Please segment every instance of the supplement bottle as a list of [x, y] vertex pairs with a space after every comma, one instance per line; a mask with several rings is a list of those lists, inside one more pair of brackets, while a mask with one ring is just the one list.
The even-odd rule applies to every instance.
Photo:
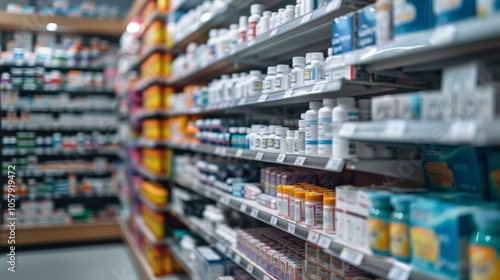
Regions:
[[309, 105], [310, 110], [306, 111], [305, 116], [306, 123], [305, 132], [305, 150], [307, 155], [316, 155], [318, 152], [318, 110], [321, 108], [322, 104], [321, 102], [310, 102]]
[[305, 197], [308, 192], [307, 190], [300, 190], [295, 192], [294, 209], [294, 221], [297, 223], [301, 224], [305, 223]]
[[283, 216], [283, 185], [278, 185], [277, 188], [277, 204], [278, 216]]
[[493, 209], [483, 209], [485, 210], [480, 210], [474, 215], [474, 219], [477, 229], [470, 237], [468, 249], [469, 263], [469, 275], [471, 280], [487, 280], [500, 279], [500, 211]]
[[285, 10], [282, 16], [282, 24], [289, 22], [295, 19], [295, 6], [293, 5], [287, 5]]
[[302, 190], [302, 188], [294, 186], [290, 191], [289, 193], [290, 197], [289, 204], [289, 215], [288, 219], [289, 219], [292, 221], [296, 220], [295, 219], [295, 193]]
[[295, 11], [295, 18], [297, 18], [301, 16], [302, 16], [301, 9], [301, 2], [303, 1], [299, 0], [296, 0]]
[[369, 247], [374, 254], [385, 255], [390, 255], [390, 237], [389, 226], [391, 219], [390, 194], [382, 192], [371, 192], [369, 195], [372, 205], [368, 212], [369, 215], [367, 221], [369, 236]]
[[322, 52], [316, 52], [312, 54], [311, 69], [311, 84], [316, 83], [322, 81], [324, 81], [325, 70], [325, 66], [324, 57]]
[[279, 26], [283, 24], [283, 22], [285, 10], [284, 8], [280, 8], [279, 10], [278, 8], [278, 16], [279, 20], [277, 20], [278, 27]]
[[260, 150], [263, 151], [267, 151], [267, 146], [270, 132], [270, 125], [269, 127], [265, 127], [261, 129], [261, 139]]
[[331, 195], [326, 195], [324, 192], [323, 205], [324, 203], [323, 210], [323, 228], [326, 232], [331, 233], [335, 233], [335, 209], [336, 197]]
[[[361, 158], [368, 159], [375, 158], [376, 156], [376, 147], [374, 143], [360, 142], [358, 142], [358, 157]], [[360, 99], [362, 100], [358, 100], [359, 110], [359, 117], [360, 121], [371, 121], [371, 112], [370, 99]]]
[[305, 59], [306, 65], [304, 69], [304, 85], [310, 85], [311, 83], [311, 78], [312, 68], [311, 64], [312, 56], [313, 53], [306, 53], [306, 57]]
[[292, 63], [294, 68], [292, 69], [290, 77], [291, 83], [291, 88], [304, 86], [304, 75], [305, 59], [306, 58], [298, 56], [300, 57], [293, 57]]
[[274, 140], [274, 151], [280, 153], [286, 153], [287, 146], [286, 141], [287, 131], [289, 131], [287, 127], [280, 127], [276, 128], [276, 136]]
[[236, 148], [245, 149], [246, 147], [246, 137], [249, 130], [247, 127], [239, 127], [239, 128], [238, 132], [239, 136], [238, 140], [239, 138], [238, 147]]
[[260, 128], [263, 126], [259, 125], [252, 125], [251, 128], [251, 132], [248, 134], [247, 135], [245, 141], [246, 139], [246, 149], [254, 150], [254, 140], [258, 133]]
[[398, 260], [406, 262], [410, 261], [411, 254], [410, 247], [409, 219], [410, 203], [417, 198], [413, 195], [393, 195], [391, 198], [391, 204], [395, 210], [392, 213], [391, 220], [389, 228], [390, 232], [390, 252], [393, 257]]
[[262, 93], [266, 93], [265, 94], [276, 91], [275, 90], [276, 70], [277, 70], [275, 66], [271, 66], [267, 68], [267, 75], [264, 81], [264, 87]]
[[229, 130], [230, 138], [229, 142], [230, 140], [229, 146], [237, 149], [238, 127], [230, 127]]
[[245, 41], [246, 43], [247, 33], [247, 27], [248, 17], [246, 16], [240, 16], [239, 21], [239, 25], [238, 32], [239, 36], [238, 40], [238, 44], [243, 44]]
[[264, 11], [262, 16], [259, 22], [258, 35], [259, 35], [266, 32], [270, 30], [269, 23], [271, 16], [271, 11]]
[[275, 131], [276, 133], [276, 128], [281, 127], [280, 125], [270, 125], [269, 128], [269, 134], [267, 144], [267, 150], [270, 151], [274, 151], [274, 140], [276, 136]]
[[358, 111], [355, 105], [355, 98], [337, 98], [337, 106], [333, 108], [332, 113], [332, 130], [333, 136], [332, 151], [333, 149], [332, 155], [333, 157], [342, 158], [351, 158], [356, 157], [357, 153], [357, 146], [356, 142], [351, 141], [341, 138], [337, 136], [338, 131], [344, 122], [350, 122], [359, 121]]
[[259, 151], [261, 148], [262, 136], [261, 132], [262, 132], [265, 126], [261, 126], [263, 127], [260, 127], [254, 138], [253, 145], [253, 150], [255, 150]]
[[276, 18], [278, 15], [278, 13], [276, 12], [272, 12], [271, 17], [269, 21], [269, 30], [272, 30], [277, 27], [275, 23], [276, 22]]
[[392, 40], [393, 35], [393, 31], [392, 10], [393, 0], [376, 0], [376, 39], [377, 45], [382, 45]]
[[282, 201], [283, 217], [285, 218], [289, 218], [290, 216], [290, 191], [292, 191], [294, 187], [295, 186], [291, 186], [287, 185], [283, 187], [282, 196], [283, 203]]
[[330, 157], [332, 154], [332, 136], [333, 138], [332, 131], [332, 111], [333, 107], [337, 104], [335, 99], [323, 99], [323, 106], [318, 112], [318, 155], [323, 156]]
[[328, 48], [328, 56], [325, 61], [325, 79], [326, 81], [333, 80], [333, 67], [332, 69], [328, 69], [328, 65], [330, 64], [333, 59], [332, 52], [332, 48]]
[[260, 19], [261, 15], [265, 8], [264, 5], [258, 4], [254, 4], [250, 6], [251, 10], [251, 15], [248, 19], [248, 24], [247, 41], [251, 41], [255, 39], [256, 35], [256, 31], [257, 25]]
[[262, 75], [260, 70], [252, 70], [251, 72], [250, 70], [250, 75], [247, 80], [248, 84], [248, 94], [249, 96], [256, 95], [260, 95], [262, 92], [262, 80], [261, 75]]
[[302, 8], [301, 6], [302, 15], [308, 14], [314, 10], [314, 0], [302, 0]]
[[305, 203], [305, 224], [308, 228], [319, 229], [323, 227], [323, 194], [315, 192], [307, 192], [305, 198], [306, 202]]
[[277, 74], [275, 80], [275, 90], [278, 91], [282, 90], [286, 90], [291, 87], [290, 86], [289, 70], [289, 66], [288, 65], [280, 64], [281, 65], [277, 65]]
[[[287, 130], [289, 131], [286, 131], [286, 135], [284, 152], [287, 153], [293, 153], [294, 151], [294, 139], [295, 131], [291, 130]], [[280, 150], [282, 150], [281, 148]]]
[[298, 130], [294, 131], [294, 137], [293, 142], [292, 153], [298, 153], [299, 149], [300, 133], [300, 132], [301, 131]]
[[299, 131], [298, 148], [298, 153], [301, 154], [305, 154], [305, 142], [306, 144], [305, 129], [306, 124], [305, 120], [299, 120], [299, 128], [298, 133]]

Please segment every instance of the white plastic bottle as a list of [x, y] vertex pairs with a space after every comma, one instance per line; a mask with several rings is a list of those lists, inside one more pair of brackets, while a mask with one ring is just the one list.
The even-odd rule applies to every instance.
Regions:
[[293, 5], [287, 5], [285, 10], [282, 16], [282, 24], [289, 22], [295, 19], [295, 6]]
[[229, 53], [233, 53], [235, 50], [238, 43], [239, 37], [238, 28], [238, 24], [231, 24], [230, 27], [229, 31], [226, 37], [227, 37], [227, 50]]
[[274, 141], [274, 151], [277, 152], [282, 153], [286, 153], [287, 146], [286, 141], [287, 131], [289, 131], [287, 127], [279, 127], [277, 128], [276, 129], [276, 135]]
[[276, 23], [276, 18], [278, 14], [277, 12], [272, 12], [271, 17], [269, 21], [269, 30], [271, 30], [275, 28], [276, 28], [275, 21]]
[[237, 81], [234, 91], [234, 98], [238, 99], [243, 97], [244, 95], [244, 83], [247, 79], [247, 73], [243, 73], [245, 72], [241, 73], [240, 72], [240, 77]]
[[282, 25], [284, 23], [283, 20], [284, 22], [285, 12], [285, 8], [281, 8], [278, 10], [278, 14], [279, 20], [278, 26]]
[[256, 33], [257, 25], [261, 17], [261, 15], [265, 8], [263, 5], [259, 4], [252, 4], [250, 8], [251, 12], [251, 16], [248, 19], [248, 24], [247, 41], [251, 41], [255, 39], [256, 35]]
[[[375, 158], [376, 156], [376, 147], [374, 143], [366, 142], [358, 142], [358, 157], [361, 158], [368, 159]], [[371, 100], [369, 99], [360, 99], [362, 100], [358, 100], [359, 112], [359, 117], [360, 121], [371, 121]]]
[[288, 153], [294, 153], [294, 141], [295, 131], [291, 130], [288, 130], [287, 132], [286, 130], [285, 148], [285, 152]]
[[305, 116], [306, 125], [305, 130], [305, 135], [306, 139], [305, 145], [306, 155], [316, 155], [318, 152], [318, 111], [322, 106], [322, 102], [310, 102], [309, 105], [310, 110], [306, 111]]
[[304, 69], [304, 85], [310, 85], [311, 83], [311, 78], [312, 68], [311, 64], [312, 56], [313, 53], [306, 53], [306, 57], [305, 59], [306, 65]]
[[256, 95], [260, 95], [262, 92], [262, 86], [261, 71], [259, 70], [252, 70], [251, 72], [250, 70], [250, 75], [247, 80], [248, 82], [248, 94], [249, 96]]
[[275, 80], [275, 90], [277, 91], [286, 90], [291, 87], [290, 86], [289, 70], [289, 66], [284, 64], [280, 64], [276, 66], [277, 70], [277, 74]]
[[302, 15], [308, 14], [314, 10], [314, 0], [302, 0], [302, 6], [301, 12], [302, 10]]
[[264, 10], [263, 15], [260, 20], [258, 26], [257, 35], [263, 34], [264, 33], [270, 30], [269, 26], [269, 22], [271, 17], [271, 11], [265, 11]]
[[218, 30], [214, 29], [211, 29], [209, 32], [209, 38], [207, 41], [207, 52], [206, 57], [208, 61], [212, 60], [216, 58], [216, 42], [218, 34]]
[[324, 57], [322, 52], [316, 52], [312, 54], [311, 69], [311, 84], [319, 82], [324, 80], [325, 66]]
[[267, 93], [274, 92], [275, 90], [276, 70], [277, 70], [275, 66], [271, 66], [267, 68], [267, 75], [264, 81], [264, 87], [262, 91], [262, 93]]
[[261, 148], [262, 136], [261, 132], [262, 132], [265, 126], [260, 126], [257, 130], [255, 137], [254, 135], [253, 146], [253, 150], [255, 150], [259, 151]]
[[245, 143], [246, 149], [253, 150], [254, 150], [254, 140], [258, 132], [261, 127], [260, 125], [253, 125], [252, 124], [250, 133], [247, 134], [245, 138]]
[[270, 151], [274, 151], [274, 140], [276, 136], [276, 130], [278, 127], [282, 127], [279, 125], [270, 125], [269, 128], [269, 133], [267, 143], [267, 150]]
[[239, 25], [238, 32], [239, 36], [238, 40], [238, 44], [242, 44], [242, 43], [246, 42], [248, 25], [247, 26], [248, 18], [247, 16], [240, 16], [239, 21]]
[[301, 9], [301, 2], [303, 1], [299, 0], [296, 0], [295, 11], [295, 18], [297, 18], [301, 16], [302, 16]]
[[267, 147], [269, 136], [269, 132], [270, 128], [266, 126], [267, 127], [262, 128], [261, 131], [261, 139], [260, 150], [263, 151], [267, 151]]
[[333, 137], [331, 128], [332, 122], [332, 110], [336, 103], [336, 99], [323, 99], [323, 107], [319, 109], [318, 114], [318, 155], [323, 156], [330, 157], [332, 154], [332, 137]]
[[333, 108], [332, 113], [332, 119], [333, 139], [332, 156], [338, 158], [352, 158], [357, 156], [357, 147], [356, 142], [341, 138], [337, 136], [339, 130], [342, 124], [341, 123], [358, 121], [359, 119], [358, 109], [355, 106], [355, 98], [337, 98], [337, 106]]
[[305, 154], [305, 140], [306, 142], [305, 131], [306, 121], [304, 120], [299, 120], [299, 131], [298, 129], [299, 134], [299, 138], [297, 143], [298, 149], [298, 153], [301, 154]]
[[304, 86], [304, 76], [305, 58], [303, 57], [297, 56], [299, 57], [293, 57], [292, 62], [294, 68], [292, 69], [290, 77], [290, 84], [292, 88]]
[[333, 80], [333, 67], [332, 69], [328, 69], [328, 65], [330, 64], [333, 59], [332, 52], [332, 48], [328, 48], [328, 56], [325, 61], [325, 80], [328, 81]]

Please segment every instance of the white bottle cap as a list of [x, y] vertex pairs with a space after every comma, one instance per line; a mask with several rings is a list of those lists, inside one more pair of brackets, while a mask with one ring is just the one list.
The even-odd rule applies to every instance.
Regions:
[[260, 70], [251, 70], [250, 73], [250, 75], [255, 76], [260, 76], [262, 74]]
[[230, 26], [230, 30], [237, 30], [238, 28], [238, 24], [231, 24]]
[[260, 134], [265, 134], [269, 133], [269, 127], [265, 126], [260, 129]]
[[322, 107], [323, 106], [322, 102], [309, 102], [309, 108], [312, 109], [318, 109]]
[[276, 74], [276, 67], [274, 66], [269, 66], [267, 69], [267, 71], [268, 75], [272, 75]]
[[292, 62], [292, 64], [294, 67], [299, 66], [305, 66], [305, 57], [299, 56], [295, 57], [293, 57]]
[[264, 11], [263, 14], [263, 16], [271, 17], [272, 13], [271, 11]]
[[276, 12], [272, 12], [272, 16], [275, 16], [279, 13]]
[[251, 4], [250, 10], [251, 14], [257, 14], [261, 15], [265, 8], [264, 5], [260, 4], [253, 4], [252, 6]]
[[[240, 77], [244, 77], [248, 76], [248, 73], [244, 72], [242, 72], [241, 74], [240, 72]], [[260, 72], [260, 71], [259, 70], [259, 72]]]
[[228, 29], [224, 28], [220, 29], [219, 28], [218, 35], [219, 37], [224, 36], [228, 33]]
[[337, 100], [337, 104], [340, 106], [349, 106], [354, 107], [355, 105], [355, 99], [351, 97], [346, 97], [342, 98], [338, 98]]
[[248, 129], [246, 128], [248, 127], [239, 127], [238, 132], [238, 133], [242, 134], [246, 134]]
[[221, 79], [224, 80], [226, 80], [230, 78], [231, 77], [227, 74], [223, 74], [225, 75], [221, 75]]
[[247, 16], [240, 16], [239, 21], [239, 27], [245, 27], [247, 26], [248, 18]]
[[234, 78], [232, 79], [237, 78], [238, 78], [241, 76], [237, 73], [233, 73], [231, 76], [231, 78]]
[[305, 119], [305, 113], [302, 113], [301, 115], [301, 119]]
[[230, 127], [229, 129], [229, 133], [233, 134], [238, 133], [238, 129], [240, 128], [236, 127]]
[[281, 72], [288, 73], [289, 71], [289, 66], [284, 64], [281, 64], [277, 65], [277, 72]]
[[328, 49], [328, 56], [332, 56], [333, 51], [331, 47], [329, 48]]
[[209, 32], [209, 38], [214, 38], [218, 36], [218, 32], [217, 29], [211, 29]]
[[276, 134], [286, 134], [286, 132], [290, 129], [287, 127], [278, 127], [280, 128], [276, 128]]
[[286, 5], [286, 10], [295, 10], [295, 6], [293, 5]]
[[325, 98], [327, 99], [323, 99], [323, 106], [332, 107], [336, 106], [336, 99], [330, 98]]
[[299, 120], [299, 127], [305, 127], [305, 120]]
[[287, 138], [290, 138], [288, 137], [292, 138], [294, 137], [295, 131], [291, 130], [287, 130], [286, 133]]
[[360, 99], [359, 101], [358, 99], [358, 104], [360, 108], [370, 108], [371, 103], [371, 99]]
[[313, 53], [312, 54], [312, 59], [323, 59], [324, 57], [323, 53], [321, 52], [315, 52]]
[[310, 64], [311, 58], [312, 60], [312, 54], [314, 53], [306, 53], [306, 59], [305, 57], [306, 64]]
[[295, 132], [294, 130], [294, 138], [299, 138], [300, 133], [297, 129]]

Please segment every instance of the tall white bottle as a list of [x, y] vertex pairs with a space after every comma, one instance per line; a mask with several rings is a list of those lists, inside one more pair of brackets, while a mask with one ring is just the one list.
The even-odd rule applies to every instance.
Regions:
[[248, 24], [247, 41], [251, 41], [254, 40], [257, 34], [257, 25], [265, 8], [264, 5], [258, 4], [254, 4], [250, 6], [251, 10], [251, 15], [248, 19]]
[[306, 125], [305, 130], [305, 145], [306, 155], [316, 155], [318, 152], [318, 111], [322, 106], [322, 102], [310, 102], [309, 105], [310, 110], [306, 111], [305, 116]]
[[277, 73], [275, 81], [275, 90], [277, 91], [286, 90], [290, 88], [289, 66], [284, 64], [279, 64], [281, 65], [277, 65]]
[[333, 157], [342, 158], [353, 158], [357, 156], [357, 146], [356, 142], [352, 141], [342, 138], [338, 137], [338, 132], [343, 123], [350, 122], [359, 121], [359, 115], [358, 110], [355, 106], [355, 98], [337, 98], [337, 106], [333, 108], [332, 113], [332, 128], [333, 132], [332, 155]]
[[318, 112], [318, 155], [323, 156], [330, 157], [332, 154], [332, 126], [331, 128], [332, 122], [332, 110], [336, 104], [336, 99], [323, 99], [323, 106]]
[[305, 59], [306, 58], [298, 56], [300, 57], [293, 57], [292, 64], [294, 68], [292, 69], [290, 77], [290, 84], [292, 88], [304, 86], [304, 75]]
[[271, 66], [267, 68], [267, 75], [264, 81], [263, 89], [262, 92], [263, 94], [273, 92], [275, 91], [275, 87], [276, 73], [277, 70], [275, 66]]
[[306, 57], [305, 60], [306, 64], [304, 72], [304, 83], [305, 85], [309, 85], [311, 84], [312, 68], [311, 64], [312, 56], [313, 53], [306, 53]]

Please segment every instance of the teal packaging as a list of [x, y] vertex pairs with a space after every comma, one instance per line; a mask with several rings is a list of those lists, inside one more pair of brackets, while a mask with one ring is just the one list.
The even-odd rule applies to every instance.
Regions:
[[479, 206], [473, 205], [471, 206], [445, 200], [437, 199], [421, 198], [410, 204], [410, 223], [411, 227], [410, 231], [412, 252], [411, 261], [411, 265], [443, 279], [468, 279], [468, 241], [473, 229], [472, 214], [478, 210]]
[[376, 8], [374, 4], [365, 7], [357, 12], [358, 16], [358, 21], [357, 30], [358, 34], [357, 43], [357, 49], [363, 48], [369, 46], [376, 45]]
[[454, 190], [468, 193], [483, 198], [486, 196], [485, 182], [483, 173], [485, 169], [483, 162], [485, 162], [485, 150], [478, 148], [462, 146], [440, 146], [430, 147], [424, 146], [422, 149], [423, 160], [422, 160], [425, 182], [429, 187], [442, 190]]
[[476, 4], [476, 0], [463, 0], [459, 1], [439, 0], [433, 0], [434, 25], [438, 26], [458, 21], [469, 18], [476, 17], [477, 13]]
[[390, 201], [391, 195], [387, 192], [374, 192], [376, 191], [368, 193], [372, 206], [368, 210], [368, 218], [367, 220], [369, 236], [369, 246], [372, 252], [379, 255], [390, 255], [390, 237], [389, 226], [391, 219], [391, 206]]
[[394, 209], [391, 216], [390, 231], [390, 252], [393, 257], [394, 258], [401, 261], [408, 262], [411, 257], [410, 234], [409, 218], [410, 208], [410, 204], [418, 198], [418, 195], [407, 194], [391, 195], [391, 204]]
[[474, 214], [474, 221], [477, 229], [471, 236], [468, 250], [469, 256], [469, 261], [470, 279], [500, 279], [500, 211], [496, 210], [489, 210], [483, 209]]
[[431, 28], [432, 26], [433, 15], [432, 10], [432, 0], [395, 0], [393, 6], [393, 28], [395, 37], [401, 35], [424, 30]]
[[487, 153], [487, 176], [489, 184], [489, 190], [488, 188], [489, 193], [488, 195], [489, 199], [494, 200], [500, 201], [500, 149], [496, 148], [497, 149], [489, 149]]
[[332, 55], [337, 55], [349, 52], [354, 50], [355, 44], [355, 18], [356, 18], [354, 13], [349, 13], [349, 14], [335, 18], [332, 24]]

